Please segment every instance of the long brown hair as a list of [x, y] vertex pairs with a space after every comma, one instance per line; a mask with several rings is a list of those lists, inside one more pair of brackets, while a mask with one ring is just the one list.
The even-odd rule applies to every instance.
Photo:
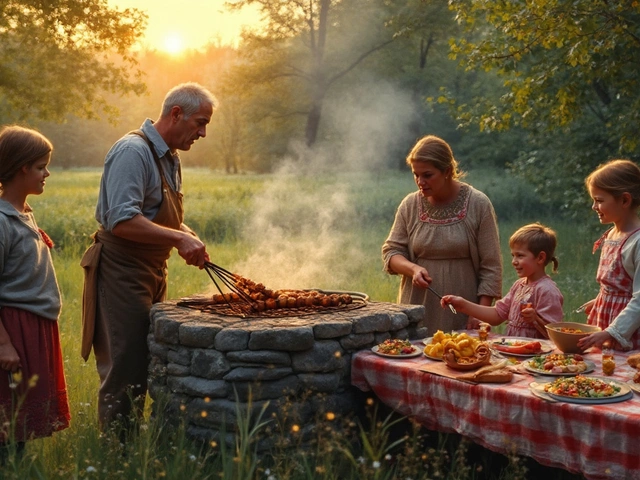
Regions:
[[455, 160], [451, 147], [442, 139], [433, 135], [428, 135], [421, 138], [415, 145], [405, 160], [410, 167], [413, 161], [430, 162], [437, 169], [444, 174], [449, 169], [451, 169], [451, 179], [457, 179], [463, 177], [464, 173], [459, 170], [457, 161]]
[[605, 163], [598, 166], [599, 167], [586, 177], [585, 182], [587, 189], [592, 186], [605, 191], [616, 198], [620, 198], [625, 193], [630, 193], [633, 208], [640, 206], [640, 167], [635, 163], [629, 160], [617, 159]]
[[53, 151], [53, 147], [50, 141], [43, 135], [35, 130], [15, 125], [6, 126], [0, 130], [0, 187], [11, 180], [25, 164], [28, 166]]

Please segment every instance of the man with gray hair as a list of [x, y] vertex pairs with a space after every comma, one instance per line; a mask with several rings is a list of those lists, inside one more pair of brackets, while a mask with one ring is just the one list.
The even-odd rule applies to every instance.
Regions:
[[165, 97], [159, 118], [154, 122], [147, 118], [139, 130], [130, 132], [116, 142], [106, 156], [95, 216], [100, 226], [93, 236], [94, 243], [85, 253], [81, 262], [84, 271], [82, 355], [86, 362], [93, 346], [100, 383], [98, 413], [102, 428], [121, 428], [124, 435], [133, 421], [141, 415], [147, 390], [149, 313], [152, 305], [165, 299], [167, 286], [167, 263], [171, 250], [175, 248], [188, 265], [202, 267], [209, 258], [204, 244], [192, 230], [183, 223], [181, 165], [178, 150], [189, 150], [196, 140], [206, 136], [206, 130], [218, 100], [206, 89], [197, 83], [185, 83], [172, 88]]

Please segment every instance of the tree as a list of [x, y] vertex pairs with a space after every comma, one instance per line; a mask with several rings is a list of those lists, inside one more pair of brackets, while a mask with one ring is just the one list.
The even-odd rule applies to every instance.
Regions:
[[[504, 88], [500, 96], [479, 98], [459, 109], [459, 117], [467, 124], [475, 123], [485, 130], [503, 130], [516, 125], [525, 128], [529, 134], [528, 141], [523, 143], [519, 160], [514, 163], [514, 169], [533, 182], [546, 197], [561, 202], [562, 207], [570, 209], [577, 198], [583, 199], [582, 177], [596, 165], [614, 156], [640, 159], [640, 77], [637, 72], [640, 61], [640, 3], [634, 0], [611, 1], [607, 0], [508, 0], [497, 2], [486, 0], [453, 0], [449, 3], [455, 11], [458, 19], [474, 36], [474, 40], [456, 39], [452, 40], [452, 54], [469, 70], [493, 70], [502, 79]], [[572, 176], [581, 176], [573, 182], [567, 179]]]
[[369, 21], [377, 14], [376, 10], [371, 8], [371, 2], [366, 0], [295, 0], [232, 0], [227, 4], [236, 9], [252, 4], [258, 5], [267, 21], [262, 33], [248, 33], [245, 38], [247, 43], [243, 49], [253, 51], [252, 55], [255, 59], [258, 51], [264, 60], [271, 60], [260, 77], [253, 75], [253, 81], [265, 83], [292, 80], [298, 83], [297, 89], [302, 91], [304, 100], [279, 113], [281, 115], [303, 114], [306, 118], [304, 135], [307, 146], [313, 146], [317, 139], [321, 121], [323, 104], [329, 91], [337, 82], [360, 64], [364, 59], [393, 41], [393, 37], [376, 38], [352, 35], [354, 31], [363, 34], [355, 26], [365, 20]]
[[607, 0], [538, 0], [528, 1], [514, 0], [499, 2], [489, 1], [452, 0], [451, 4], [461, 21], [470, 29], [480, 30], [483, 34], [477, 42], [461, 40], [453, 43], [453, 51], [470, 68], [494, 69], [502, 76], [507, 91], [493, 109], [483, 105], [484, 112], [476, 111], [473, 120], [490, 129], [501, 129], [517, 123], [526, 127], [543, 125], [548, 129], [567, 126], [584, 115], [594, 116], [606, 127], [616, 126], [615, 143], [621, 153], [637, 151], [640, 143], [637, 133], [640, 114], [640, 78], [637, 73], [640, 62], [640, 3], [632, 0], [611, 2]]
[[103, 94], [143, 93], [144, 85], [140, 79], [141, 73], [135, 69], [136, 62], [129, 50], [142, 34], [147, 16], [135, 9], [118, 10], [109, 8], [106, 0], [0, 0], [0, 117], [4, 121], [41, 120], [62, 120], [68, 112], [89, 118], [98, 117], [98, 110], [108, 114], [115, 114]]

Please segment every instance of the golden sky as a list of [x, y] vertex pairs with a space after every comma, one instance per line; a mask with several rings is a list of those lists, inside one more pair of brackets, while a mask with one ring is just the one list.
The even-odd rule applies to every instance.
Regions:
[[185, 49], [198, 49], [211, 42], [220, 42], [224, 44], [235, 44], [241, 31], [244, 26], [256, 25], [261, 19], [256, 9], [245, 9], [240, 12], [229, 13], [224, 7], [225, 0], [187, 0], [181, 1], [171, 0], [108, 0], [109, 6], [122, 10], [126, 8], [136, 8], [145, 12], [148, 16], [147, 29], [145, 33], [144, 46], [153, 49], [161, 50], [173, 53], [178, 53]]

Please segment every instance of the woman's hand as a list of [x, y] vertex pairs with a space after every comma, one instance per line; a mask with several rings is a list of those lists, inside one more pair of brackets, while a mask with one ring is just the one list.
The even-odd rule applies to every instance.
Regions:
[[423, 267], [417, 265], [413, 272], [412, 279], [412, 285], [422, 288], [426, 288], [431, 284], [432, 280], [427, 270]]
[[0, 368], [7, 371], [14, 372], [18, 371], [20, 368], [20, 359], [16, 350], [10, 341], [6, 343], [0, 344]]
[[602, 348], [602, 345], [606, 342], [612, 342], [612, 336], [608, 332], [604, 331], [600, 331], [589, 335], [578, 340], [578, 345], [581, 349], [585, 350], [593, 346], [600, 348]]

